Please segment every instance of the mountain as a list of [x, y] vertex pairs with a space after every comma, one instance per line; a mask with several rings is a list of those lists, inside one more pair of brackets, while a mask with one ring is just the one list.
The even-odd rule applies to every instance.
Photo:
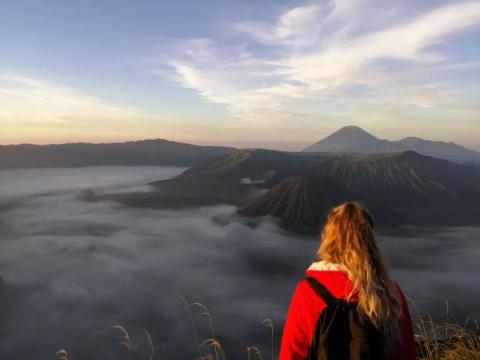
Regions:
[[360, 128], [356, 126], [347, 126], [340, 129], [316, 143], [308, 147], [303, 151], [308, 152], [320, 152], [343, 153], [363, 154], [380, 153], [395, 152], [407, 150], [403, 145], [394, 143], [387, 140], [383, 140], [379, 139]]
[[425, 140], [417, 137], [408, 137], [395, 142], [409, 149], [422, 154], [436, 157], [460, 163], [471, 163], [480, 165], [480, 152], [468, 149], [452, 142], [446, 142]]
[[248, 216], [259, 216], [270, 215], [282, 219], [284, 223], [290, 227], [315, 227], [333, 206], [353, 198], [349, 191], [330, 179], [326, 178], [312, 178], [304, 176], [290, 176], [264, 194], [257, 197], [251, 201], [245, 206], [239, 209], [239, 213]]
[[241, 214], [252, 216], [261, 216], [270, 215], [281, 219], [283, 224], [289, 228], [316, 227], [324, 220], [326, 212], [335, 205], [347, 201], [359, 201], [369, 208], [381, 224], [451, 225], [479, 223], [480, 210], [480, 169], [422, 155], [411, 151], [406, 152], [343, 157], [325, 156], [319, 158], [305, 169], [305, 175], [289, 177], [259, 196], [248, 201], [238, 210]]
[[236, 149], [227, 147], [207, 146], [200, 146], [159, 139], [151, 140], [136, 141], [121, 143], [102, 143], [98, 144], [86, 143], [75, 143], [48, 145], [35, 145], [27, 144], [0, 146], [0, 169], [15, 168], [50, 167], [72, 167], [118, 165], [126, 166], [143, 165], [188, 166], [196, 165], [208, 160], [231, 153]]
[[376, 199], [384, 203], [397, 207], [457, 206], [475, 205], [480, 199], [480, 169], [444, 160], [422, 155], [412, 151], [405, 152], [382, 154], [364, 155], [342, 158], [328, 157], [320, 164], [311, 169], [312, 172], [328, 176], [365, 199]]
[[277, 174], [271, 169], [278, 168], [290, 172], [294, 172], [293, 168], [300, 168], [301, 164], [296, 163], [296, 157], [285, 154], [279, 151], [245, 149], [247, 150], [237, 150], [222, 157], [213, 159], [192, 167], [173, 179], [157, 181], [150, 184], [155, 190], [149, 193], [120, 194], [99, 196], [91, 193], [84, 194], [83, 198], [87, 200], [95, 200], [108, 199], [117, 201], [130, 206], [168, 208], [173, 208], [219, 204], [230, 204], [241, 205], [252, 192], [259, 187], [264, 186], [266, 182]]
[[286, 223], [297, 226], [313, 226], [321, 221], [329, 208], [343, 201], [359, 201], [365, 204], [383, 224], [432, 224], [439, 225], [480, 223], [480, 168], [455, 163], [445, 160], [422, 155], [412, 151], [367, 155], [343, 155], [339, 154], [321, 155], [294, 153], [256, 149], [238, 151], [193, 167], [175, 178], [152, 183], [154, 189], [151, 193], [133, 194], [118, 194], [107, 198], [129, 205], [155, 207], [177, 207], [222, 204], [233, 204], [239, 206], [239, 213], [251, 216], [269, 215], [280, 218]]
[[192, 167], [173, 179], [163, 180], [151, 183], [155, 191], [148, 193], [106, 195], [101, 196], [89, 193], [82, 197], [87, 200], [95, 200], [108, 199], [117, 201], [130, 206], [170, 208], [219, 204], [232, 204], [240, 206], [244, 204], [246, 200], [254, 196], [259, 190], [270, 188], [289, 176], [305, 174], [305, 169], [317, 163], [317, 157], [311, 157], [277, 151], [260, 149], [245, 149], [235, 151], [230, 154], [203, 163]]
[[314, 158], [310, 158], [297, 153], [287, 153], [280, 151], [260, 149], [245, 149], [232, 152], [222, 158], [214, 159], [199, 166], [192, 167], [180, 175], [181, 179], [202, 177], [244, 182], [263, 183], [270, 179], [303, 173], [307, 166], [318, 161]]
[[474, 151], [450, 142], [432, 141], [414, 137], [409, 137], [396, 141], [382, 140], [355, 126], [348, 126], [340, 129], [316, 143], [306, 148], [303, 152], [323, 152], [336, 153], [367, 154], [382, 153], [406, 151], [410, 150], [425, 155], [432, 156], [460, 163], [467, 163], [480, 164], [480, 152]]
[[246, 149], [237, 151], [219, 158], [214, 159], [193, 167], [187, 170], [175, 178], [155, 182], [151, 184], [155, 189], [153, 194], [136, 197], [135, 199], [142, 198], [142, 203], [157, 206], [179, 207], [195, 205], [207, 205], [225, 203], [229, 204], [242, 205], [253, 193], [259, 189], [271, 187], [276, 181], [292, 174], [300, 173], [305, 167], [303, 158], [278, 151], [258, 149]]
[[225, 186], [227, 184], [260, 189], [270, 189], [289, 177], [294, 176], [317, 178], [328, 178], [344, 188], [366, 199], [375, 198], [401, 206], [420, 206], [448, 204], [469, 204], [480, 200], [480, 169], [420, 154], [413, 151], [405, 151], [393, 153], [361, 155], [338, 155], [304, 156], [300, 153], [294, 154], [260, 149], [238, 150], [224, 157], [191, 168], [174, 179], [157, 182], [158, 186], [171, 182], [175, 183], [184, 182], [201, 187], [208, 183]]

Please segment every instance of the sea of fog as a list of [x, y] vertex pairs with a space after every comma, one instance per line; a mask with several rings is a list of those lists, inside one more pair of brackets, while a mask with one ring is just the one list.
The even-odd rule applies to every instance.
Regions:
[[[200, 306], [191, 306], [187, 312], [181, 298], [204, 304], [210, 312], [215, 334], [221, 339], [227, 359], [246, 359], [245, 346], [259, 346], [267, 359], [270, 352], [270, 330], [262, 321], [267, 318], [273, 321], [277, 346], [292, 292], [313, 257], [319, 241], [314, 237], [294, 235], [268, 223], [255, 227], [234, 216], [236, 208], [227, 205], [179, 210], [140, 209], [126, 207], [113, 202], [86, 203], [77, 197], [85, 188], [103, 192], [148, 191], [147, 182], [174, 176], [185, 169], [160, 167], [94, 167], [70, 169], [37, 169], [0, 171], [0, 359], [52, 359], [59, 348], [67, 349], [71, 359], [126, 359], [126, 348], [119, 343], [122, 337], [110, 326], [123, 325], [130, 332], [134, 359], [148, 359], [143, 328], [151, 333], [158, 359], [193, 359], [199, 356], [191, 321], [197, 325], [199, 342], [209, 337], [209, 318]], [[378, 236], [397, 281], [414, 303], [412, 310], [429, 312], [441, 317], [445, 308], [444, 299], [448, 298], [450, 312], [462, 320], [469, 315], [480, 316], [480, 280], [480, 228], [458, 228], [428, 229], [408, 228], [401, 230], [383, 229]]]

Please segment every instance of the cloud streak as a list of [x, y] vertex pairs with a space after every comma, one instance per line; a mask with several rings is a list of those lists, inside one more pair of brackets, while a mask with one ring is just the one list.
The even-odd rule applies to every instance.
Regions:
[[100, 120], [105, 119], [121, 119], [141, 116], [140, 111], [131, 106], [119, 106], [110, 104], [102, 99], [82, 94], [71, 88], [54, 84], [32, 77], [6, 70], [0, 69], [0, 122], [7, 123], [23, 122], [56, 123], [62, 122], [71, 118]]
[[[367, 1], [314, 2], [285, 11], [271, 22], [239, 22], [233, 25], [235, 34], [229, 38], [195, 39], [186, 42], [177, 54], [171, 54], [166, 62], [174, 71], [176, 80], [184, 86], [195, 90], [207, 101], [222, 104], [235, 116], [247, 120], [266, 120], [276, 116], [283, 118], [288, 117], [288, 110], [301, 109], [304, 104], [313, 101], [335, 99], [350, 108], [349, 87], [361, 85], [369, 88], [368, 96], [387, 112], [398, 112], [398, 107], [407, 108], [411, 106], [424, 107], [449, 108], [452, 101], [458, 105], [460, 101], [450, 94], [450, 100], [445, 101], [445, 86], [434, 77], [442, 66], [456, 66], [441, 46], [448, 38], [480, 23], [480, 3], [476, 1], [457, 2], [426, 11], [419, 15], [406, 15], [399, 11], [397, 16], [382, 8], [374, 14], [380, 25], [376, 28], [363, 29], [364, 19], [372, 14], [374, 4]], [[408, 89], [415, 86], [422, 86], [423, 95], [397, 98], [395, 105], [385, 97], [393, 80], [414, 69], [435, 72], [432, 78], [403, 80], [396, 87]], [[478, 106], [462, 103], [462, 107], [471, 107], [478, 115]]]

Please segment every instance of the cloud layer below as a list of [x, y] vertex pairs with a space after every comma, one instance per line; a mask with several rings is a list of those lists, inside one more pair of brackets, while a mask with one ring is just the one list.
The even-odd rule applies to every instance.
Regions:
[[[165, 358], [187, 359], [195, 356], [194, 339], [189, 318], [175, 292], [206, 305], [212, 314], [216, 333], [221, 337], [229, 359], [244, 359], [246, 345], [259, 345], [265, 354], [269, 353], [269, 329], [260, 323], [270, 317], [276, 326], [277, 343], [292, 291], [316, 252], [317, 240], [288, 234], [267, 223], [254, 229], [232, 216], [235, 208], [227, 206], [170, 211], [127, 208], [113, 203], [84, 203], [75, 196], [86, 188], [98, 188], [102, 191], [124, 191], [152, 179], [172, 176], [180, 169], [138, 168], [92, 168], [78, 169], [2, 171], [2, 192], [0, 196], [0, 285], [0, 351], [6, 358], [50, 358], [63, 346], [74, 358], [119, 359], [125, 349], [118, 345], [119, 337], [109, 326], [121, 324], [130, 329], [136, 355], [142, 358], [146, 344], [140, 329], [145, 328], [152, 333], [158, 354]], [[443, 314], [443, 297], [449, 297], [450, 310], [462, 319], [469, 313], [478, 317], [479, 280], [477, 276], [480, 228], [459, 228], [440, 231], [429, 229], [407, 229], [403, 234], [382, 232], [380, 241], [394, 270], [394, 276], [419, 309]], [[199, 308], [193, 308], [201, 338], [208, 336], [208, 321]]]

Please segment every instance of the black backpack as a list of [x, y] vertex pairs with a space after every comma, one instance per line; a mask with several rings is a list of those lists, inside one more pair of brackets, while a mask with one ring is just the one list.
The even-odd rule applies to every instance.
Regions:
[[319, 316], [311, 344], [309, 349], [308, 360], [386, 360], [383, 337], [380, 331], [360, 314], [357, 309], [357, 302], [348, 302], [334, 297], [325, 286], [312, 277], [308, 277], [307, 280], [311, 287], [324, 302], [327, 306]]

